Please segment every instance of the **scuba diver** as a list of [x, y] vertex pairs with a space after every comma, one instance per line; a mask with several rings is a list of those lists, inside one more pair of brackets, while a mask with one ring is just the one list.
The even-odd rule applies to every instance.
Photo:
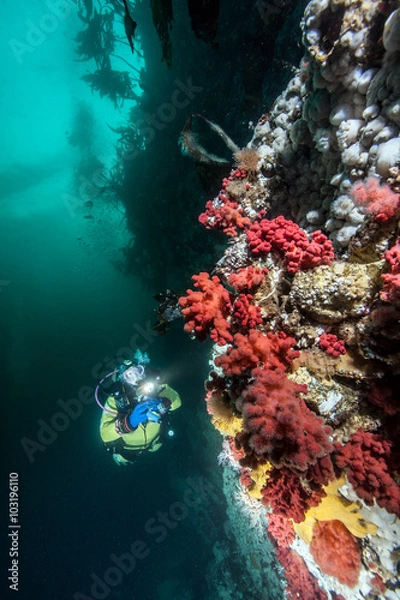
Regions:
[[[105, 446], [112, 454], [114, 461], [119, 465], [132, 464], [137, 457], [144, 451], [155, 452], [160, 448], [165, 437], [174, 435], [172, 431], [168, 429], [168, 421], [169, 413], [181, 407], [181, 400], [179, 394], [169, 386], [163, 383], [158, 375], [151, 376], [150, 372], [146, 373], [144, 364], [134, 364], [130, 361], [125, 361], [121, 366], [104, 377], [97, 386], [95, 392], [96, 403], [103, 409], [100, 425], [100, 435]], [[99, 391], [108, 395], [103, 406], [99, 399]], [[111, 385], [106, 389], [102, 386], [107, 378], [111, 378]], [[145, 354], [146, 360], [146, 365], [149, 358]]]

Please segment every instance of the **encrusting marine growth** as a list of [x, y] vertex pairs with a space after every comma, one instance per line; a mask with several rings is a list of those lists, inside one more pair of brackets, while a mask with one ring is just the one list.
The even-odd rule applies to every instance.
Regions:
[[269, 113], [260, 118], [248, 147], [258, 168], [248, 172], [240, 163], [223, 182], [218, 198], [208, 201], [199, 221], [207, 228], [222, 230], [231, 240], [213, 272], [193, 275], [194, 287], [179, 299], [186, 331], [201, 341], [209, 336], [214, 342], [206, 401], [213, 423], [224, 437], [224, 469], [231, 469], [241, 490], [238, 501], [248, 504], [248, 495], [267, 511], [268, 535], [274, 540], [277, 556], [284, 570], [287, 598], [353, 600], [400, 597], [398, 573], [400, 529], [400, 405], [399, 401], [400, 343], [400, 48], [398, 42], [399, 9], [395, 1], [313, 0], [306, 8], [302, 23], [305, 55], [298, 70]]

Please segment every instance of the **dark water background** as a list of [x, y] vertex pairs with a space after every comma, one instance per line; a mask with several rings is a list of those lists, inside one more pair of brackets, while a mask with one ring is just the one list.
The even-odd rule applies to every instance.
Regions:
[[[130, 115], [134, 122], [169, 102], [177, 84], [191, 80], [201, 91], [154, 135], [145, 152], [124, 164], [120, 203], [81, 187], [91, 181], [97, 159], [112, 163], [116, 138], [111, 129], [127, 122], [133, 102], [117, 110], [107, 98], [100, 99], [80, 78], [94, 64], [76, 62], [74, 38], [82, 25], [73, 9], [67, 18], [58, 17], [44, 37], [27, 37], [32, 25], [40, 28], [55, 2], [3, 0], [0, 9], [2, 134], [0, 176], [0, 257], [1, 395], [5, 419], [1, 484], [4, 503], [2, 536], [7, 550], [7, 484], [9, 472], [19, 473], [19, 593], [10, 592], [2, 566], [2, 593], [28, 600], [72, 599], [77, 591], [90, 597], [91, 573], [101, 577], [112, 564], [111, 556], [129, 552], [134, 541], [144, 540], [150, 551], [108, 596], [122, 600], [219, 599], [214, 585], [219, 572], [213, 550], [215, 543], [231, 544], [232, 577], [238, 581], [234, 542], [227, 537], [225, 506], [217, 460], [221, 438], [212, 428], [205, 413], [203, 383], [208, 371], [207, 345], [191, 342], [178, 322], [165, 337], [149, 334], [155, 318], [153, 294], [168, 286], [183, 292], [194, 272], [209, 269], [222, 250], [223, 240], [204, 231], [196, 221], [210, 192], [219, 190], [219, 180], [211, 179], [205, 192], [192, 162], [181, 154], [176, 141], [189, 113], [198, 111], [222, 126], [241, 146], [249, 140], [248, 122], [266, 111], [292, 73], [283, 60], [296, 64], [300, 54], [297, 25], [300, 9], [287, 19], [280, 39], [261, 40], [263, 25], [257, 2], [222, 2], [216, 48], [196, 38], [191, 31], [185, 2], [176, 2], [173, 32], [173, 68], [166, 69], [151, 19], [148, 2], [141, 2], [134, 11], [145, 59], [145, 93]], [[59, 400], [75, 399], [85, 386], [95, 387], [94, 367], [126, 347], [138, 331], [137, 345], [150, 353], [152, 364], [161, 368], [169, 384], [180, 392], [184, 405], [173, 418], [175, 437], [154, 456], [147, 455], [134, 468], [118, 468], [101, 446], [98, 430], [100, 411], [93, 401], [83, 406], [78, 418], [58, 421], [60, 430], [55, 440], [37, 438], [44, 421], [48, 426], [60, 410]], [[145, 523], [172, 509], [178, 513], [166, 536], [146, 531]], [[194, 485], [201, 500], [179, 516], [182, 502]], [[24, 449], [31, 443], [41, 443], [29, 456]], [[115, 52], [132, 60], [123, 45]], [[251, 600], [252, 590], [242, 590]], [[8, 555], [1, 564], [9, 566]]]

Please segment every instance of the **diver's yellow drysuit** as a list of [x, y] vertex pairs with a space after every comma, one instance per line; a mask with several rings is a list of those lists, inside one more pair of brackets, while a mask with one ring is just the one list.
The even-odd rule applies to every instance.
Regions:
[[[121, 434], [117, 431], [116, 424], [118, 417], [103, 410], [100, 426], [100, 434], [103, 441], [107, 446], [112, 447], [114, 442], [123, 441], [116, 444], [117, 452], [126, 451], [131, 451], [136, 452], [146, 450], [153, 452], [157, 450], [161, 447], [161, 434], [162, 422], [147, 421], [141, 424], [133, 431]], [[161, 400], [165, 399], [170, 401], [169, 411], [173, 411], [177, 409], [181, 406], [181, 400], [179, 394], [168, 385], [164, 384], [159, 386], [157, 396]], [[106, 401], [105, 408], [117, 412], [116, 402], [113, 396], [109, 396]]]

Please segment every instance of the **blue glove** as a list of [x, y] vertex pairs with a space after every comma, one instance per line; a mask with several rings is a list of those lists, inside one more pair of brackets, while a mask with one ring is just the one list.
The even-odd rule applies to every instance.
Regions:
[[146, 402], [144, 402], [137, 405], [134, 409], [132, 413], [129, 417], [129, 423], [132, 428], [136, 429], [140, 423], [144, 423], [147, 419], [147, 414], [149, 407]]
[[151, 397], [149, 396], [143, 396], [142, 404], [147, 404], [148, 408], [153, 407], [158, 405], [160, 401], [160, 399]]

